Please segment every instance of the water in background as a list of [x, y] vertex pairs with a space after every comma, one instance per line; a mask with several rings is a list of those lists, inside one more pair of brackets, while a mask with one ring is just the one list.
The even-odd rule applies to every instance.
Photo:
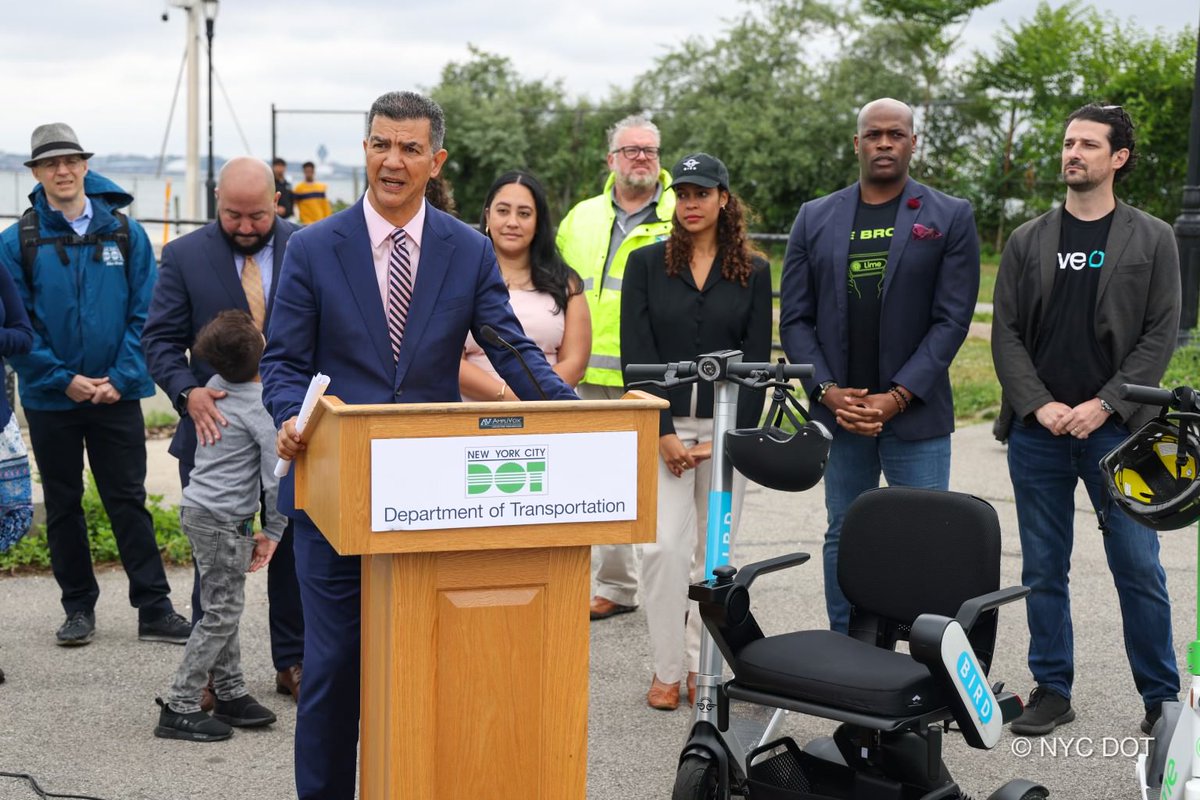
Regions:
[[[179, 219], [183, 217], [183, 203], [180, 195], [185, 185], [184, 174], [165, 174], [159, 177], [147, 174], [100, 171], [135, 197], [135, 200], [128, 210], [135, 219]], [[29, 171], [0, 170], [0, 229], [5, 228], [29, 206], [28, 196], [37, 183]], [[357, 182], [348, 177], [321, 177], [327, 185], [330, 203], [355, 203], [363, 189], [361, 176]], [[143, 223], [152, 242], [158, 247], [171, 239], [188, 232], [192, 227], [172, 224]], [[166, 193], [169, 180], [171, 189], [171, 198], [168, 209]], [[288, 175], [293, 184], [302, 178], [302, 174]], [[206, 177], [203, 173], [200, 177], [202, 185]]]

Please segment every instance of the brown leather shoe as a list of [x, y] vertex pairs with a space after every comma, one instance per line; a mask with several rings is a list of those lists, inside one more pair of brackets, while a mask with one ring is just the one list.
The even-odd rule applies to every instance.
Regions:
[[662, 682], [655, 675], [647, 695], [647, 703], [652, 708], [660, 710], [676, 710], [679, 705], [680, 683], [669, 684]]
[[276, 678], [276, 689], [279, 694], [291, 695], [298, 704], [302, 674], [302, 662], [278, 671]]
[[215, 694], [213, 682], [213, 674], [209, 673], [207, 685], [203, 688], [200, 703], [200, 710], [207, 713], [211, 713], [215, 706]]
[[594, 621], [608, 618], [620, 614], [629, 613], [637, 609], [637, 605], [622, 605], [614, 602], [604, 597], [597, 595], [592, 598], [590, 604], [590, 619]]
[[697, 689], [697, 672], [688, 672], [686, 680], [686, 689], [688, 704], [693, 707], [695, 704]]

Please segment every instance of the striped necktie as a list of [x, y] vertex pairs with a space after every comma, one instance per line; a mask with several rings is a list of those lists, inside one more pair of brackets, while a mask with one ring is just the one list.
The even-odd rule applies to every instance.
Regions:
[[392, 231], [393, 246], [390, 254], [387, 278], [387, 306], [386, 311], [389, 337], [394, 360], [398, 360], [399, 352], [411, 302], [413, 285], [410, 257], [406, 245], [407, 235], [401, 227]]
[[252, 255], [245, 255], [244, 260], [241, 281], [251, 315], [256, 326], [260, 331], [264, 328], [265, 314], [265, 302], [261, 272], [256, 260]]

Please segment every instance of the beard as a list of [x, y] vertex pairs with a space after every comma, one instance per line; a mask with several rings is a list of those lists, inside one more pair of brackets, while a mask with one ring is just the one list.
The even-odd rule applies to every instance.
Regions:
[[637, 190], [646, 190], [651, 188], [657, 184], [659, 176], [656, 172], [651, 171], [643, 175], [632, 174], [628, 175], [618, 174], [618, 181], [626, 188]]
[[255, 234], [252, 238], [245, 236], [240, 237], [241, 241], [229, 233], [219, 224], [218, 227], [222, 235], [235, 253], [245, 256], [256, 254], [262, 250], [274, 235], [276, 222], [273, 222], [271, 228], [263, 234]]
[[[1075, 162], [1071, 162], [1060, 173], [1060, 179], [1069, 187], [1080, 192], [1085, 192], [1093, 190], [1103, 183], [1103, 180], [1096, 180], [1090, 173], [1086, 165]], [[1067, 167], [1074, 167], [1077, 171], [1069, 176], [1066, 171]]]

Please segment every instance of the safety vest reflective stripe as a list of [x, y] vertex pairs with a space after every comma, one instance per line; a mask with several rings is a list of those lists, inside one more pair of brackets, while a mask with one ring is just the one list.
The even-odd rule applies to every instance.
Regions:
[[588, 364], [590, 368], [613, 370], [620, 371], [621, 367], [620, 357], [607, 356], [592, 354], [589, 358]]

